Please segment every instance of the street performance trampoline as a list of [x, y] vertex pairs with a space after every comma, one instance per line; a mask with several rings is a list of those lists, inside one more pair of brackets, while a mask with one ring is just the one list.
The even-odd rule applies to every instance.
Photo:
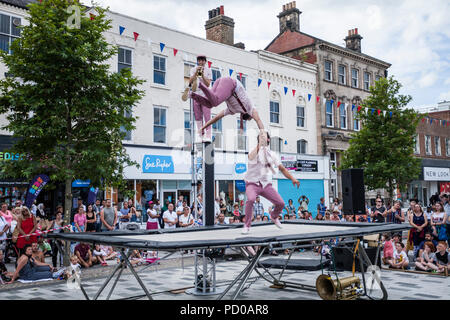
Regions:
[[[100, 294], [118, 271], [118, 276], [108, 297], [109, 298], [124, 268], [128, 267], [150, 300], [152, 296], [140, 279], [129, 260], [132, 250], [127, 249], [154, 250], [162, 250], [170, 252], [175, 252], [181, 250], [203, 250], [223, 248], [238, 248], [247, 258], [249, 263], [246, 267], [228, 286], [217, 299], [221, 299], [239, 282], [231, 299], [236, 299], [253, 271], [260, 273], [256, 268], [263, 268], [267, 272], [268, 268], [260, 262], [263, 253], [275, 246], [283, 245], [283, 249], [288, 247], [297, 248], [298, 244], [314, 241], [327, 241], [331, 239], [341, 238], [358, 240], [360, 262], [362, 267], [363, 259], [368, 265], [372, 265], [364, 250], [364, 246], [360, 242], [367, 235], [407, 231], [411, 226], [404, 224], [384, 224], [318, 221], [287, 221], [282, 223], [283, 229], [278, 229], [273, 223], [261, 223], [253, 225], [249, 234], [241, 235], [243, 224], [214, 226], [208, 227], [197, 227], [185, 229], [124, 231], [116, 231], [100, 233], [78, 233], [48, 234], [49, 238], [56, 238], [61, 240], [111, 245], [121, 250], [121, 261], [96, 294], [94, 300], [98, 299]], [[269, 273], [272, 279], [263, 278], [277, 285], [288, 286], [289, 284], [278, 279]], [[258, 246], [258, 250], [254, 256], [245, 253], [248, 246]], [[364, 275], [362, 272], [364, 288], [365, 289]], [[289, 262], [290, 256], [286, 261], [286, 266]], [[297, 287], [301, 289], [311, 289], [303, 287]], [[86, 299], [90, 298], [85, 294]]]

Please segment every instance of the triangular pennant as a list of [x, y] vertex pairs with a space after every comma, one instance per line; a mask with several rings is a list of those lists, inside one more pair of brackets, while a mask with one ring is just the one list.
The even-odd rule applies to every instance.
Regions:
[[357, 112], [360, 112], [362, 108], [363, 107], [359, 106], [357, 108]]
[[320, 100], [320, 96], [317, 96], [316, 98], [317, 102], [318, 104]]
[[208, 61], [208, 67], [211, 68], [212, 62], [210, 61]]
[[381, 110], [379, 109], [377, 111], [378, 113], [378, 117], [381, 113]]
[[242, 80], [242, 73], [240, 71], [239, 76], [241, 82]]
[[287, 94], [288, 88], [289, 87], [284, 87], [285, 96]]
[[229, 74], [230, 78], [233, 72], [233, 69], [229, 69]]
[[340, 100], [339, 102], [338, 100], [337, 107], [338, 108], [339, 108], [341, 104]]
[[444, 120], [442, 124], [444, 126], [446, 126], [446, 121]]
[[375, 109], [373, 107], [371, 110], [371, 115], [373, 115], [375, 111]]
[[97, 15], [95, 15], [91, 13], [90, 14], [90, 20], [94, 20], [96, 16]]
[[175, 57], [176, 55], [178, 51], [179, 50], [174, 48], [173, 51]]
[[393, 111], [389, 112], [390, 118], [392, 118], [393, 112], [391, 112]]
[[268, 89], [270, 89], [271, 82], [267, 82], [268, 86]]
[[356, 107], [353, 103], [352, 106], [352, 113]]
[[293, 96], [295, 97], [296, 91], [295, 89], [292, 89]]
[[126, 28], [122, 26], [119, 26], [119, 32], [121, 36]]
[[163, 52], [165, 45], [164, 43], [160, 43], [160, 51]]
[[423, 123], [427, 120], [425, 118], [422, 118], [422, 123]]
[[434, 123], [433, 122], [433, 120], [434, 119], [430, 118], [430, 124]]
[[308, 101], [311, 101], [312, 95], [313, 94], [308, 94]]
[[334, 100], [330, 100], [331, 104], [331, 108], [333, 106]]
[[386, 112], [388, 111], [384, 110], [383, 112], [383, 116], [386, 117]]
[[137, 41], [138, 36], [139, 38], [139, 33], [135, 32], [133, 32], [134, 36], [134, 40]]
[[259, 88], [262, 82], [262, 79], [259, 78], [258, 81], [258, 86]]

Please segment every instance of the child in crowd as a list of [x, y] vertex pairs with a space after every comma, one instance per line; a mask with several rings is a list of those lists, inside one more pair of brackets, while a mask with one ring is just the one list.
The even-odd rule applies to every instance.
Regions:
[[389, 234], [385, 234], [384, 237], [383, 256], [383, 258], [382, 259], [384, 264], [388, 264], [388, 261], [392, 259], [393, 259], [393, 254], [394, 248], [393, 243]]
[[434, 245], [431, 241], [429, 241], [424, 244], [424, 249], [421, 255], [417, 259], [415, 263], [416, 267], [416, 270], [431, 271], [432, 269], [429, 264], [432, 264], [435, 257], [434, 251], [435, 253], [436, 249]]
[[101, 245], [100, 246], [100, 250], [106, 253], [105, 261], [106, 260], [112, 260], [116, 258], [117, 258], [118, 254], [119, 253], [115, 252], [111, 246]]
[[98, 257], [97, 258], [100, 262], [102, 266], [108, 266], [107, 262], [106, 264], [106, 259], [107, 255], [105, 251], [102, 250], [99, 244], [95, 244], [94, 247], [93, 253], [94, 257]]
[[449, 255], [450, 254], [446, 251], [447, 247], [447, 243], [444, 241], [440, 241], [437, 246], [437, 250], [434, 257], [433, 262], [430, 266], [433, 270], [435, 270], [440, 273], [444, 273], [447, 277], [448, 275], [448, 270], [450, 266]]
[[389, 264], [391, 268], [400, 269], [407, 269], [409, 262], [408, 256], [404, 250], [405, 246], [402, 242], [396, 242], [395, 245], [395, 249], [393, 253], [393, 259], [388, 260], [388, 264]]

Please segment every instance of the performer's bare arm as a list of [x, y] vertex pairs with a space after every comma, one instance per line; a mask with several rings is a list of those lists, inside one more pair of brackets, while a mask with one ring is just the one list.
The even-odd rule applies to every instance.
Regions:
[[285, 167], [281, 164], [280, 163], [279, 167], [278, 167], [280, 171], [287, 179], [291, 180], [294, 186], [297, 186], [298, 189], [300, 185], [300, 182], [291, 175]]
[[259, 131], [264, 131], [264, 127], [263, 122], [262, 122], [256, 109], [254, 109], [253, 108], [252, 117], [255, 121], [256, 122], [258, 127], [261, 130]]

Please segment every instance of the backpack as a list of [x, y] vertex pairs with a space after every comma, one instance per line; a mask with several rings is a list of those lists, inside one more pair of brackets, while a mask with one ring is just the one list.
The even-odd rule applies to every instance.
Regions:
[[438, 240], [442, 241], [446, 241], [447, 240], [446, 227], [445, 225], [440, 225], [437, 231], [438, 236]]

